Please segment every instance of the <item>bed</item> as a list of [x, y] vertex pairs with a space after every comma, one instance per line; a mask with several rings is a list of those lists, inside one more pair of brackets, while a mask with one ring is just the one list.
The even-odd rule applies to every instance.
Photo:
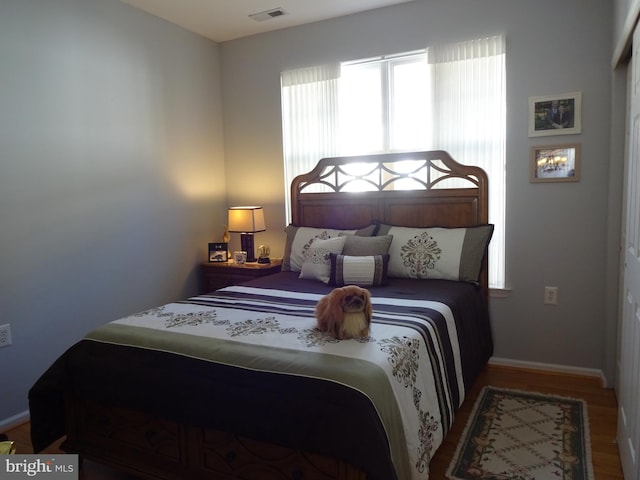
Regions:
[[[100, 327], [63, 353], [29, 391], [33, 449], [38, 453], [63, 436], [62, 449], [148, 479], [302, 479], [379, 480], [428, 478], [428, 463], [451, 426], [456, 411], [493, 350], [488, 308], [487, 247], [493, 228], [488, 222], [488, 180], [483, 170], [457, 163], [444, 151], [433, 151], [321, 159], [313, 170], [296, 178], [291, 184], [292, 222], [287, 228], [283, 272], [138, 313]], [[370, 289], [374, 312], [369, 337], [339, 341], [315, 329], [314, 306], [319, 298], [338, 286], [356, 282]]]

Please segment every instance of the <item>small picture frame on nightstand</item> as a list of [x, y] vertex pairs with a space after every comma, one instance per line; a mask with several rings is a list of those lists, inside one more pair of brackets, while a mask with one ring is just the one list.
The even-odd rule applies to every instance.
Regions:
[[209, 243], [208, 246], [209, 262], [228, 262], [228, 243]]

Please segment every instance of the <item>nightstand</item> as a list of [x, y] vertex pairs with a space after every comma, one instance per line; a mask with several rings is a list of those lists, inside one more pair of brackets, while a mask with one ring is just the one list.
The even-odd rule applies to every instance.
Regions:
[[270, 264], [248, 263], [242, 265], [231, 262], [205, 262], [201, 264], [201, 272], [202, 276], [201, 289], [201, 293], [207, 293], [217, 289], [245, 282], [257, 278], [273, 274], [281, 271], [282, 259], [272, 259]]

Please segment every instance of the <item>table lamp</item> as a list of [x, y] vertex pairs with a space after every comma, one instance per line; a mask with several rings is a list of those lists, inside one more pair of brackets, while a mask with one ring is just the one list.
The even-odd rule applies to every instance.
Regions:
[[228, 226], [229, 232], [241, 234], [241, 250], [247, 251], [247, 262], [256, 262], [254, 243], [254, 233], [261, 232], [266, 230], [263, 208], [259, 206], [239, 206], [237, 207], [230, 207], [228, 213]]

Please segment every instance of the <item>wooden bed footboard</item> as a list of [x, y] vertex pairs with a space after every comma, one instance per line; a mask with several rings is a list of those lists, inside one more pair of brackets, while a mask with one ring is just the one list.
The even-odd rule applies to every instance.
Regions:
[[367, 480], [364, 473], [337, 459], [261, 442], [213, 429], [188, 425], [156, 417], [151, 414], [103, 404], [79, 398], [67, 398], [68, 437], [61, 446], [63, 450], [137, 476], [148, 479], [177, 480], [197, 480], [202, 479], [235, 480]]

